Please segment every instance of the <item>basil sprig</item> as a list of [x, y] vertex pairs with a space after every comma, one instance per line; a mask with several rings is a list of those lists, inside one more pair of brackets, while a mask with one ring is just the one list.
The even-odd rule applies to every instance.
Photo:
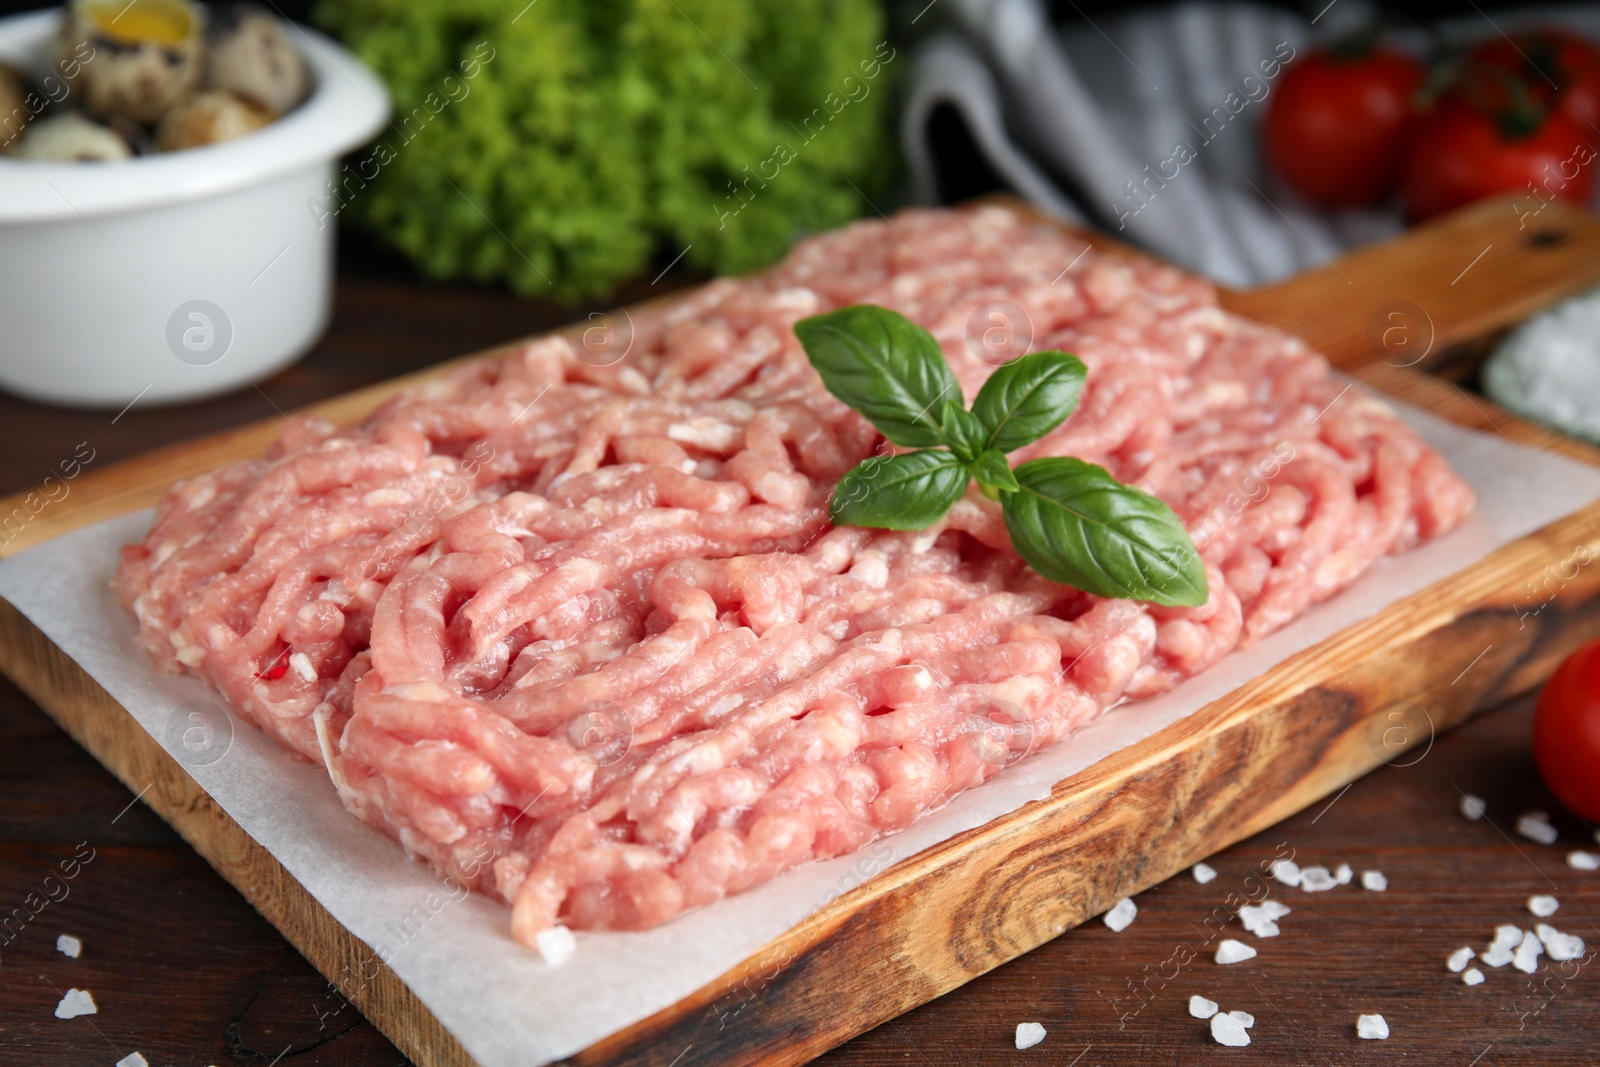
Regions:
[[1000, 502], [1017, 553], [1042, 576], [1103, 597], [1136, 599], [1168, 606], [1197, 606], [1209, 596], [1205, 569], [1191, 538], [1172, 510], [1156, 497], [1120, 483], [1102, 467], [1071, 457], [1043, 457], [1011, 468], [1005, 456], [1059, 428], [1075, 409], [1086, 378], [1086, 367], [1074, 356], [1056, 350], [1031, 353], [1002, 366], [987, 379], [968, 411], [959, 385], [933, 335], [894, 311], [873, 305], [856, 305], [796, 322], [794, 331], [831, 394], [866, 417], [892, 443], [915, 451], [869, 457], [842, 477], [829, 503], [833, 523], [904, 530], [922, 530], [942, 518], [975, 478], [984, 493]]

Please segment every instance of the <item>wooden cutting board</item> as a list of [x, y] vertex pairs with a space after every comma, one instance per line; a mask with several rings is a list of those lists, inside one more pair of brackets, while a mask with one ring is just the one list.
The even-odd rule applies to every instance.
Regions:
[[[573, 1064], [701, 1065], [798, 1063], [969, 980], [1203, 858], [1290, 815], [1474, 712], [1538, 684], [1571, 649], [1600, 633], [1600, 568], [1560, 569], [1578, 548], [1600, 553], [1600, 503], [1593, 504], [1309, 649], [1193, 715], [1057, 784], [1050, 796], [879, 873], [696, 994], [572, 1057]], [[1373, 388], [1467, 426], [1600, 464], [1600, 452], [1510, 417], [1481, 399], [1409, 369], [1431, 353], [1484, 336], [1600, 279], [1600, 220], [1553, 204], [1525, 231], [1501, 203], [1488, 203], [1271, 287], [1223, 294], [1229, 309], [1300, 333]], [[11, 606], [0, 600], [0, 668], [181, 834], [404, 1052], [424, 1067], [463, 1067], [472, 1063], [458, 1043], [386, 967], [372, 981], [342, 982], [373, 959], [264, 849], [240, 829], [115, 701]], [[261, 451], [282, 425], [271, 419], [79, 476], [68, 498], [43, 509], [0, 552], [5, 556], [77, 527], [154, 503], [170, 482]], [[308, 411], [339, 422], [355, 421], [397, 390], [439, 374], [437, 368], [312, 406]], [[26, 504], [18, 495], [0, 502], [0, 517]]]

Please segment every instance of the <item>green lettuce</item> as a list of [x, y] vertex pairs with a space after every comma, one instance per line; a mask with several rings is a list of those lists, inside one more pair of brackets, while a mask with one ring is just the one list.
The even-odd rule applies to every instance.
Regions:
[[478, 0], [322, 0], [316, 16], [379, 73], [394, 96], [396, 116], [372, 148], [354, 157], [311, 209], [321, 223], [345, 216], [376, 230], [434, 277], [507, 282], [519, 291], [573, 299], [599, 295], [686, 250], [684, 262], [706, 271], [739, 272], [770, 263], [805, 233], [832, 228], [872, 208], [893, 176], [890, 86], [906, 59], [886, 42], [882, 8], [855, 0]]

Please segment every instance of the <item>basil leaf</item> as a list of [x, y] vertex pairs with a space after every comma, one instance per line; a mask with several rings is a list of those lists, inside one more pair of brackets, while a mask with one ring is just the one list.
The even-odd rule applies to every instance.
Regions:
[[969, 462], [975, 459], [983, 452], [987, 429], [983, 423], [954, 400], [946, 400], [943, 405], [941, 423], [946, 442], [951, 450], [958, 458]]
[[1021, 489], [1002, 498], [1006, 522], [1017, 552], [1042, 576], [1100, 596], [1141, 600], [1168, 606], [1196, 606], [1207, 601], [1208, 591], [1205, 569], [1193, 543], [1172, 509], [1155, 497], [1119, 483], [1105, 469], [1072, 457], [1054, 457], [1029, 461], [1013, 470]]
[[1020, 486], [1003, 453], [994, 449], [983, 451], [974, 461], [968, 464], [970, 471], [982, 486], [996, 490], [1016, 492]]
[[1077, 357], [1057, 351], [1045, 351], [1025, 355], [997, 369], [983, 385], [973, 403], [972, 411], [990, 430], [984, 446], [1009, 452], [1041, 438], [1059, 426], [1075, 409], [1086, 378], [1086, 368]]
[[927, 450], [891, 456], [871, 456], [846, 473], [835, 488], [830, 504], [830, 519], [837, 525], [855, 525], [900, 530], [922, 530], [944, 516], [950, 507], [963, 496], [971, 476], [961, 461], [948, 450]]
[[927, 447], [946, 443], [937, 414], [945, 399], [963, 403], [962, 391], [933, 336], [900, 314], [875, 305], [856, 305], [796, 322], [794, 331], [831, 394], [864, 416], [891, 442], [904, 447]]

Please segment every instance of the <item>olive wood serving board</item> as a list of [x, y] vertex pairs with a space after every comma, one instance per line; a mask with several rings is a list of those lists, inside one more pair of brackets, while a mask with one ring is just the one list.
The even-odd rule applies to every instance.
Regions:
[[[1583, 547], [1600, 555], [1600, 503], [1594, 503], [1308, 649], [1173, 725], [1059, 782], [1049, 796], [907, 859], [863, 883], [695, 994], [576, 1054], [568, 1063], [666, 1067], [801, 1062], [1012, 959], [1197, 861], [1306, 807], [1396, 755], [1395, 737], [1416, 743], [1542, 681], [1569, 651], [1600, 633], [1600, 567], [1545, 580]], [[1453, 386], [1410, 369], [1427, 351], [1481, 337], [1600, 280], [1600, 219], [1554, 204], [1522, 231], [1504, 204], [1490, 201], [1271, 287], [1222, 295], [1229, 309], [1299, 333], [1372, 388], [1455, 422], [1600, 465], [1600, 451], [1516, 419]], [[185, 838], [406, 1054], [423, 1067], [468, 1067], [472, 1062], [458, 1042], [386, 966], [371, 978], [372, 954], [219, 807], [126, 711], [10, 604], [0, 600], [0, 668]], [[75, 478], [71, 496], [41, 511], [0, 552], [6, 556], [70, 530], [155, 503], [171, 482], [259, 452], [280, 432], [273, 419], [156, 452]], [[310, 406], [306, 411], [340, 423], [356, 421], [395, 392], [441, 373], [435, 368]], [[19, 496], [0, 501], [0, 516], [24, 504]], [[1104, 248], [1127, 251], [1101, 235], [1083, 235]]]

